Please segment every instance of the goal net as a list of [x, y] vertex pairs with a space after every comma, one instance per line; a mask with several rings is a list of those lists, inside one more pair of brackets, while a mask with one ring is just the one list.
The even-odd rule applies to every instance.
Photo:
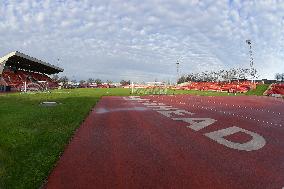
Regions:
[[133, 94], [140, 95], [144, 95], [148, 94], [153, 95], [158, 95], [167, 94], [167, 87], [166, 83], [162, 82], [148, 82], [145, 84], [136, 84], [132, 83], [131, 86], [131, 93]]

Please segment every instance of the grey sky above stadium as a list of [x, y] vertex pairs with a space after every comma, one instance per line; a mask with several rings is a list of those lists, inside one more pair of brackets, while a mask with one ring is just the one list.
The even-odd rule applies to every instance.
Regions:
[[0, 56], [4, 55], [12, 51], [17, 50], [56, 65], [59, 57], [59, 66], [65, 69], [64, 74], [73, 79], [101, 78], [116, 81], [123, 79], [130, 79], [135, 81], [172, 80], [176, 78], [175, 62], [178, 58], [181, 63], [181, 73], [197, 72], [201, 71], [245, 67], [249, 67], [249, 57], [246, 39], [252, 39], [255, 64], [262, 78], [273, 78], [275, 73], [284, 71], [284, 1], [272, 0], [242, 1], [226, 0], [174, 0], [170, 1], [166, 0], [137, 0], [129, 1], [115, 0], [111, 1], [103, 0], [84, 0], [80, 1], [62, 0], [47, 0], [43, 1], [33, 0], [18, 1], [14, 0], [1, 0], [0, 5]]

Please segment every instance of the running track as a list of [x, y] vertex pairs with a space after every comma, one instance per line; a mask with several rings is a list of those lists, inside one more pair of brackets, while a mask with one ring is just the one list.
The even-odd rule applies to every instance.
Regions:
[[[183, 95], [176, 96], [146, 96], [141, 98], [149, 100], [147, 105], [142, 103], [146, 101], [131, 100], [121, 97], [103, 97], [83, 123], [68, 146], [49, 177], [45, 188], [51, 189], [94, 188], [115, 188], [122, 189], [131, 188], [135, 189], [144, 188], [234, 188], [245, 189], [262, 188], [281, 189], [284, 185], [284, 104], [283, 100], [261, 97], [206, 97]], [[265, 139], [265, 145], [259, 149], [250, 151], [234, 149], [223, 145], [209, 138], [204, 134], [228, 128], [234, 126], [256, 133]], [[162, 115], [150, 103], [161, 103], [175, 108], [193, 113], [192, 115], [170, 115], [176, 118], [188, 117], [195, 118], [206, 118], [215, 119], [214, 123], [197, 131], [189, 128], [189, 123]], [[223, 138], [238, 143], [244, 143], [250, 141], [252, 137], [239, 132]]]

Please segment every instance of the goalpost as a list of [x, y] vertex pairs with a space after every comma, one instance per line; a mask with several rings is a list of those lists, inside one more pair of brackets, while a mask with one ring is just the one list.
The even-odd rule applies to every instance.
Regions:
[[148, 82], [145, 84], [134, 84], [132, 81], [131, 88], [131, 94], [143, 95], [147, 94], [152, 95], [158, 95], [167, 94], [167, 86], [165, 82]]
[[43, 92], [48, 91], [48, 86], [47, 81], [42, 81], [32, 82], [28, 83], [25, 81], [22, 86], [21, 91], [25, 93], [30, 92]]

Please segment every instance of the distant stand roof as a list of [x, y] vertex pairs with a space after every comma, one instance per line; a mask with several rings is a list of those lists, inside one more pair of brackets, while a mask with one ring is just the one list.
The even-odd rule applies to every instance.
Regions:
[[[14, 67], [17, 69], [22, 69], [30, 71], [38, 72], [46, 74], [54, 74], [65, 71], [63, 69], [58, 67], [42, 61], [33, 57], [29, 56], [17, 51], [13, 52], [12, 52], [0, 58], [0, 68], [4, 66], [9, 66]], [[0, 70], [1, 72], [1, 68]]]

